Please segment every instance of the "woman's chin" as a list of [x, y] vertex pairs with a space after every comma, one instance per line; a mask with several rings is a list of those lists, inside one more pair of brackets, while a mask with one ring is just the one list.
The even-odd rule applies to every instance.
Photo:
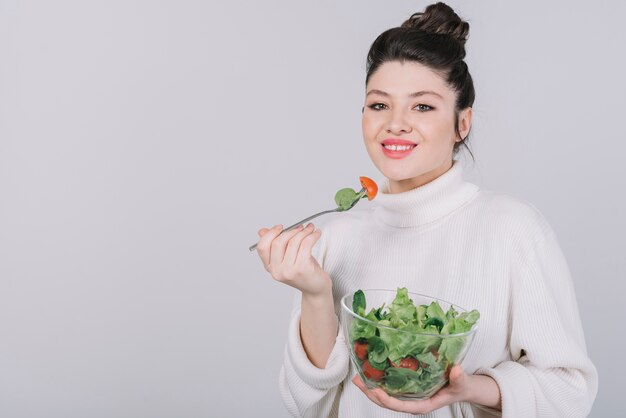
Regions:
[[379, 170], [385, 177], [391, 181], [399, 182], [411, 179], [417, 175], [414, 173], [410, 173], [405, 170], [392, 169], [385, 167]]

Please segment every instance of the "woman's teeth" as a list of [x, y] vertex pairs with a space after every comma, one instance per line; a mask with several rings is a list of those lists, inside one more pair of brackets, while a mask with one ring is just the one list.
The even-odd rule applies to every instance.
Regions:
[[392, 151], [405, 151], [413, 148], [415, 146], [413, 145], [384, 145], [385, 148]]

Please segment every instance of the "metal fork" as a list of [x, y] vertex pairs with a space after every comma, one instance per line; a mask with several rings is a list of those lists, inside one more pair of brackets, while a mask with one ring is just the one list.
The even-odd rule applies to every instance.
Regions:
[[[278, 235], [280, 235], [285, 232], [293, 229], [315, 218], [325, 214], [336, 212], [341, 212], [346, 211], [350, 209], [355, 206], [359, 202], [363, 196], [363, 193], [367, 190], [363, 187], [358, 193], [359, 197], [355, 200], [349, 208], [344, 210], [339, 207], [333, 209], [320, 212], [306, 218], [282, 230]], [[255, 244], [249, 247], [249, 251], [254, 251], [258, 245]]]

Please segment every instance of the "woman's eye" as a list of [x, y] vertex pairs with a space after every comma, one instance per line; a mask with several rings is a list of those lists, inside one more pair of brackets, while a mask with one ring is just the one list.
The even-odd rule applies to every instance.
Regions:
[[416, 109], [423, 112], [428, 111], [433, 109], [431, 106], [423, 104], [419, 104], [414, 108]]
[[378, 111], [382, 110], [386, 108], [386, 105], [385, 105], [381, 103], [373, 103], [375, 104], [368, 105], [368, 109], [369, 108], [373, 110]]

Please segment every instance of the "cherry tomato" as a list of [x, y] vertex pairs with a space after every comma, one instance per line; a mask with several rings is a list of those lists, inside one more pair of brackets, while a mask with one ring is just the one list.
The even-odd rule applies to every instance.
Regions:
[[410, 369], [416, 371], [419, 367], [419, 361], [416, 359], [412, 357], [406, 357], [400, 360], [399, 368], [405, 368]]
[[356, 341], [354, 345], [354, 352], [357, 357], [362, 360], [366, 360], [367, 359], [367, 355], [368, 345], [366, 342], [360, 342]]
[[366, 360], [363, 364], [363, 373], [365, 377], [371, 380], [378, 381], [382, 380], [385, 371], [376, 369], [374, 367], [370, 365], [369, 361]]
[[359, 179], [362, 186], [366, 189], [366, 193], [370, 202], [375, 197], [378, 191], [378, 187], [376, 183], [371, 179], [367, 177], [363, 176], [362, 175]]

